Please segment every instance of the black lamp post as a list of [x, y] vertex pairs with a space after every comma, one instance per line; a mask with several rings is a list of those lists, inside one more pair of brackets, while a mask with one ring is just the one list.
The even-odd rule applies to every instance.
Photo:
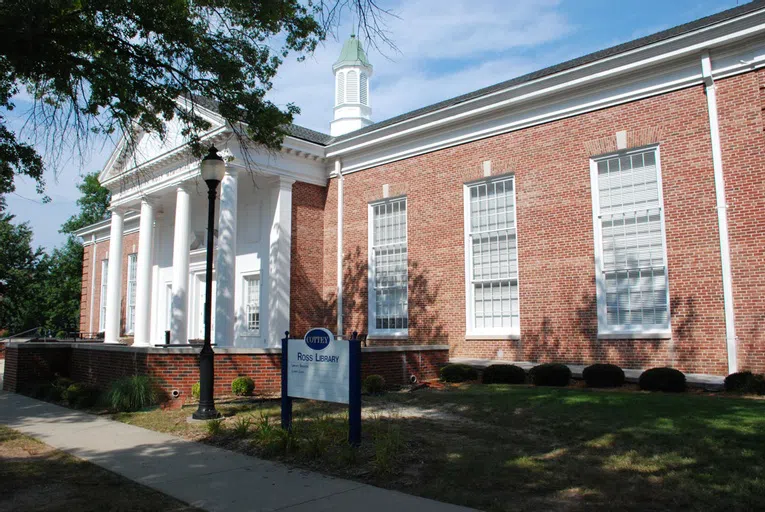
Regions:
[[200, 379], [200, 396], [198, 410], [192, 414], [193, 418], [199, 420], [208, 420], [221, 416], [215, 408], [214, 399], [214, 352], [211, 345], [212, 286], [214, 227], [216, 189], [223, 178], [225, 171], [225, 164], [223, 160], [218, 154], [215, 147], [211, 146], [208, 153], [201, 162], [201, 175], [208, 187], [208, 220], [206, 258], [206, 288], [204, 318], [204, 344], [199, 357]]

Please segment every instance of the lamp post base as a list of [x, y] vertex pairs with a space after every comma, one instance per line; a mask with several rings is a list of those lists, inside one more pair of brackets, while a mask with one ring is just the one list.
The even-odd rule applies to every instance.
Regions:
[[209, 342], [206, 342], [201, 351], [199, 356], [200, 378], [200, 397], [198, 410], [192, 414], [192, 419], [203, 420], [208, 420], [220, 417], [220, 413], [215, 409], [214, 396], [214, 352]]

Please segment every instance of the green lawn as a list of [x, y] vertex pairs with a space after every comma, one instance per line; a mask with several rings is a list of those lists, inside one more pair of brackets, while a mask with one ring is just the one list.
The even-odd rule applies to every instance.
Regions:
[[445, 501], [488, 510], [653, 510], [657, 509], [740, 510], [760, 509], [765, 491], [765, 401], [706, 394], [668, 394], [578, 389], [559, 389], [477, 384], [365, 398], [364, 442], [359, 450], [350, 450], [343, 440], [346, 434], [343, 408], [328, 404], [301, 401], [295, 408], [296, 423], [295, 436], [284, 436], [278, 428], [278, 401], [221, 406], [226, 418], [219, 433], [210, 434], [206, 425], [189, 425], [185, 420], [193, 408], [174, 411], [155, 410], [116, 416], [123, 421], [316, 470]]

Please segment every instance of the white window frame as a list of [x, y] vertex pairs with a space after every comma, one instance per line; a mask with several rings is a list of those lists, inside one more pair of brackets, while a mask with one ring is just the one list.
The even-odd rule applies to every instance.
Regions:
[[[408, 304], [409, 300], [408, 291], [408, 261], [409, 257], [408, 238], [408, 234], [409, 224], [408, 219], [409, 209], [408, 198], [405, 196], [394, 197], [372, 202], [368, 204], [368, 299], [368, 334], [370, 337], [391, 338], [407, 338], [409, 321], [408, 315], [409, 311]], [[401, 329], [376, 329], [376, 323], [377, 318], [376, 313], [375, 274], [374, 239], [374, 208], [379, 205], [398, 201], [405, 200], [407, 206], [405, 215], [406, 225], [407, 269], [407, 328]]]
[[[597, 338], [602, 339], [666, 339], [671, 337], [670, 285], [668, 275], [667, 243], [665, 225], [665, 213], [660, 152], [659, 145], [651, 145], [638, 148], [606, 154], [590, 159], [590, 169], [592, 200], [592, 209], [594, 233], [595, 267], [598, 327]], [[607, 322], [607, 299], [605, 289], [606, 285], [603, 275], [603, 257], [602, 228], [600, 220], [600, 212], [598, 174], [598, 162], [611, 159], [654, 150], [655, 155], [661, 234], [663, 246], [664, 274], [667, 290], [666, 296], [667, 324], [661, 327], [634, 325], [609, 326]]]
[[[126, 312], [126, 334], [130, 335], [134, 333], [135, 323], [135, 318], [137, 278], [137, 253], [128, 254], [127, 261]], [[131, 265], [132, 261], [135, 263]]]
[[[241, 326], [242, 336], [249, 337], [258, 337], [262, 331], [263, 320], [262, 309], [262, 302], [263, 283], [261, 277], [260, 272], [251, 272], [241, 275], [242, 291], [242, 312], [243, 316]], [[248, 279], [253, 279], [258, 281], [258, 311], [258, 328], [253, 330], [249, 328], [248, 309]]]
[[[470, 182], [463, 184], [464, 200], [464, 241], [465, 263], [466, 319], [466, 339], [520, 339], [520, 311], [521, 305], [520, 290], [518, 300], [519, 314], [517, 324], [510, 327], [482, 328], [475, 328], [474, 307], [474, 289], [472, 275], [473, 264], [472, 259], [470, 195], [470, 190], [472, 186], [507, 180], [513, 180], [513, 212], [516, 236], [516, 260], [521, 267], [518, 258], [518, 229], [516, 184], [515, 175], [502, 175]], [[520, 275], [517, 279], [519, 287]]]
[[103, 332], [105, 329], [107, 306], [107, 295], [108, 291], [107, 287], [108, 283], [108, 266], [109, 260], [107, 258], [101, 260], [101, 279], [99, 313], [99, 332]]

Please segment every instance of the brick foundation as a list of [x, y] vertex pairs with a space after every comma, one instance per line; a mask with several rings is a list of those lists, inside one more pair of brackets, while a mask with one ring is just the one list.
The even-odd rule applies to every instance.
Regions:
[[[35, 382], [52, 379], [55, 374], [69, 377], [75, 381], [93, 384], [103, 388], [118, 378], [133, 375], [148, 375], [156, 379], [162, 389], [168, 394], [175, 389], [180, 391], [182, 397], [191, 397], [191, 386], [198, 381], [198, 348], [182, 348], [168, 349], [69, 343], [13, 343], [8, 346], [3, 390], [16, 392]], [[362, 348], [362, 377], [373, 374], [381, 374], [391, 386], [408, 383], [411, 375], [415, 375], [419, 381], [435, 379], [440, 367], [448, 362], [448, 347]], [[250, 376], [255, 382], [256, 394], [280, 394], [281, 349], [217, 349], [215, 359], [215, 393], [219, 396], [230, 395], [231, 380], [239, 376]]]

